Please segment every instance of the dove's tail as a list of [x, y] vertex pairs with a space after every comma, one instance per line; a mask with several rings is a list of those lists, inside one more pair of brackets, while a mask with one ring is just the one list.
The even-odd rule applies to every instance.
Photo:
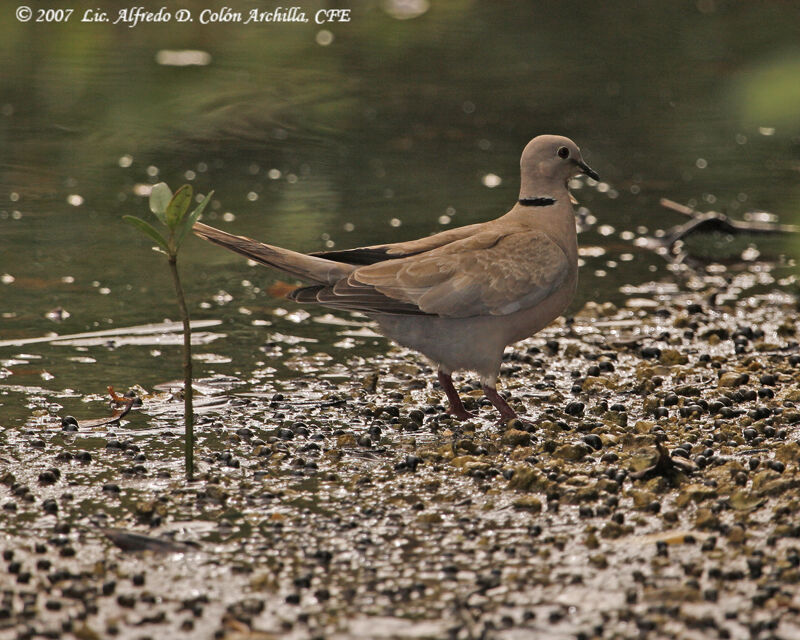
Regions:
[[277, 269], [301, 279], [318, 284], [332, 284], [345, 277], [355, 268], [351, 265], [307, 255], [256, 241], [246, 237], [233, 235], [201, 223], [196, 223], [193, 228], [193, 232], [200, 237], [258, 262]]

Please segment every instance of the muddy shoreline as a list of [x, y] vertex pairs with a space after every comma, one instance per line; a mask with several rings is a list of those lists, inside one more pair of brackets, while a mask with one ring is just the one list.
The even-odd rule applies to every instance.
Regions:
[[[710, 289], [688, 295], [631, 294], [627, 308], [593, 304], [508, 351], [501, 376], [501, 391], [527, 421], [502, 425], [470, 377], [456, 379], [461, 396], [481, 419], [461, 424], [446, 416], [428, 363], [400, 348], [368, 361], [355, 357], [344, 372], [316, 373], [290, 380], [269, 397], [248, 391], [236, 378], [204, 380], [198, 424], [198, 482], [187, 485], [182, 478], [178, 399], [167, 393], [137, 389], [143, 403], [133, 424], [173, 424], [172, 428], [136, 429], [129, 424], [74, 431], [47, 405], [25, 428], [5, 430], [0, 490], [3, 559], [0, 638], [394, 638], [788, 638], [800, 636], [798, 489], [800, 370], [796, 297], [781, 291], [748, 297], [709, 295]], [[104, 531], [131, 531], [179, 544], [147, 551], [123, 550]]]

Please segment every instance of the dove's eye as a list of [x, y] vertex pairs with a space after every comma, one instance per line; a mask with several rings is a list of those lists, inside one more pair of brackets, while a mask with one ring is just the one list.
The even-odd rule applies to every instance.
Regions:
[[563, 146], [559, 148], [558, 147], [557, 154], [560, 158], [565, 159], [569, 157], [569, 150], [567, 147]]

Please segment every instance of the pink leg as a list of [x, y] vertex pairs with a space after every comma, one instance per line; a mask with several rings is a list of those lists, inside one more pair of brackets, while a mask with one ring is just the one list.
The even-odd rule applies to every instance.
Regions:
[[437, 373], [439, 382], [446, 394], [449, 404], [447, 412], [451, 415], [461, 420], [464, 420], [477, 417], [476, 415], [467, 411], [464, 406], [453, 384], [451, 376], [440, 369]]
[[505, 422], [518, 417], [516, 413], [498, 393], [496, 388], [485, 385], [482, 386], [485, 395], [498, 410], [504, 423]]

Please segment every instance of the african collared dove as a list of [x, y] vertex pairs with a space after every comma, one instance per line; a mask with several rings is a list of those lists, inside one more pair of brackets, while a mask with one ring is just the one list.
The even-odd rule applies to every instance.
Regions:
[[478, 372], [484, 392], [506, 422], [517, 415], [495, 389], [504, 347], [535, 334], [564, 312], [574, 294], [577, 281], [577, 232], [567, 181], [581, 172], [597, 180], [597, 174], [583, 161], [579, 148], [568, 138], [544, 134], [529, 141], [521, 156], [521, 185], [519, 201], [499, 219], [449, 230], [418, 240], [306, 255], [230, 234], [197, 222], [193, 229], [198, 236], [313, 284], [293, 290], [288, 297], [297, 302], [362, 312], [377, 322], [383, 334], [400, 344], [415, 349], [438, 364], [438, 377], [449, 401], [448, 413], [460, 419], [474, 417], [463, 405], [453, 385], [451, 374], [458, 369]]

